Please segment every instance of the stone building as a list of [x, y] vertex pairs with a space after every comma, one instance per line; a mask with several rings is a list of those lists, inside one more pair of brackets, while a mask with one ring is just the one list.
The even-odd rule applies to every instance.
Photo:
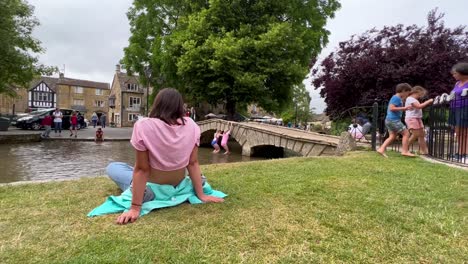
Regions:
[[126, 73], [122, 72], [120, 65], [116, 65], [116, 71], [112, 82], [109, 99], [109, 115], [108, 115], [110, 122], [115, 124], [118, 127], [128, 127], [133, 126], [139, 115], [146, 116], [147, 110], [147, 93], [151, 94], [152, 88], [143, 87], [140, 83], [137, 76], [130, 76]]
[[14, 97], [7, 96], [6, 94], [0, 94], [0, 114], [14, 114], [19, 113], [26, 112], [28, 107], [27, 104], [27, 98], [28, 94], [27, 89], [22, 88], [18, 88], [15, 90], [16, 94]]
[[[61, 73], [58, 78], [54, 77], [41, 77], [33, 80], [28, 88], [23, 94], [15, 107], [19, 112], [58, 107], [63, 108], [69, 108], [80, 111], [88, 120], [95, 111], [99, 116], [107, 112], [108, 97], [110, 92], [108, 83], [97, 82], [77, 79], [67, 78]], [[24, 109], [19, 110], [18, 105], [25, 105]]]

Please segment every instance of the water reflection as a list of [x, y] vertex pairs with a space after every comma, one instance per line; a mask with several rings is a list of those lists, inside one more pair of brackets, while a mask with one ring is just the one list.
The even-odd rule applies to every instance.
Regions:
[[[10, 144], [0, 145], [0, 183], [5, 183], [18, 181], [41, 180], [48, 180], [68, 178], [74, 178], [82, 176], [88, 176], [105, 175], [104, 169], [110, 161], [120, 161], [134, 164], [135, 158], [134, 151], [129, 142], [105, 142], [98, 144], [91, 142], [57, 141], [44, 141], [46, 142], [23, 144]], [[231, 153], [230, 155], [216, 154], [212, 154], [212, 149], [204, 148], [200, 148], [199, 153], [199, 159], [201, 164], [223, 163], [258, 160], [263, 158], [253, 158], [240, 155], [240, 153]]]

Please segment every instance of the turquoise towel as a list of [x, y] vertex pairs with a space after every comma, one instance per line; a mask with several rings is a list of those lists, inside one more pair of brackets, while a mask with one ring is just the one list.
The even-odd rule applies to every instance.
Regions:
[[[189, 177], [185, 177], [178, 186], [174, 187], [171, 185], [161, 185], [153, 183], [147, 183], [147, 186], [154, 192], [155, 196], [154, 200], [143, 203], [140, 213], [140, 216], [146, 215], [151, 211], [155, 209], [176, 206], [188, 200], [191, 204], [198, 204], [203, 202], [198, 199], [194, 191], [191, 179]], [[119, 196], [110, 196], [104, 203], [93, 210], [87, 215], [90, 217], [108, 214], [125, 212], [129, 210], [131, 205], [132, 195], [131, 190], [129, 188]], [[205, 194], [222, 198], [226, 197], [227, 195], [219, 191], [213, 190], [210, 185], [206, 182], [203, 187], [203, 190]]]

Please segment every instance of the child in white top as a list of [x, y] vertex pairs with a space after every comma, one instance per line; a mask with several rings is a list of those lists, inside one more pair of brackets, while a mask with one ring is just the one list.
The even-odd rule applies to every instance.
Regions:
[[427, 94], [427, 90], [420, 86], [415, 86], [406, 100], [405, 105], [407, 107], [412, 107], [411, 110], [406, 110], [405, 117], [405, 122], [407, 126], [411, 133], [409, 140], [409, 146], [417, 139], [419, 144], [420, 154], [424, 155], [428, 155], [428, 148], [425, 139], [425, 133], [424, 126], [422, 120], [422, 109], [429, 105], [433, 102], [433, 99], [430, 99], [425, 102], [421, 104], [418, 100], [423, 97]]

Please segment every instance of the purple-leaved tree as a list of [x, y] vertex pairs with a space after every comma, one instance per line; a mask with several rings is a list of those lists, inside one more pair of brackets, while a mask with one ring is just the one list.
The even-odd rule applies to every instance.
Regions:
[[428, 89], [430, 97], [446, 92], [450, 92], [454, 85], [454, 81], [450, 73], [451, 67], [456, 63], [462, 61], [468, 61], [468, 31], [462, 26], [452, 29], [445, 27], [443, 20], [444, 14], [438, 14], [436, 9], [428, 14], [428, 25], [424, 27], [399, 25], [393, 26], [387, 26], [380, 30], [372, 29], [359, 36], [353, 36], [350, 40], [340, 43], [336, 52], [332, 53], [313, 69], [312, 73], [314, 78], [313, 83], [314, 87], [319, 90], [327, 105], [326, 113], [334, 119], [343, 111], [351, 107], [358, 106], [372, 105], [375, 99], [388, 100], [394, 92], [395, 85], [402, 82], [407, 82], [413, 85], [420, 85]]

